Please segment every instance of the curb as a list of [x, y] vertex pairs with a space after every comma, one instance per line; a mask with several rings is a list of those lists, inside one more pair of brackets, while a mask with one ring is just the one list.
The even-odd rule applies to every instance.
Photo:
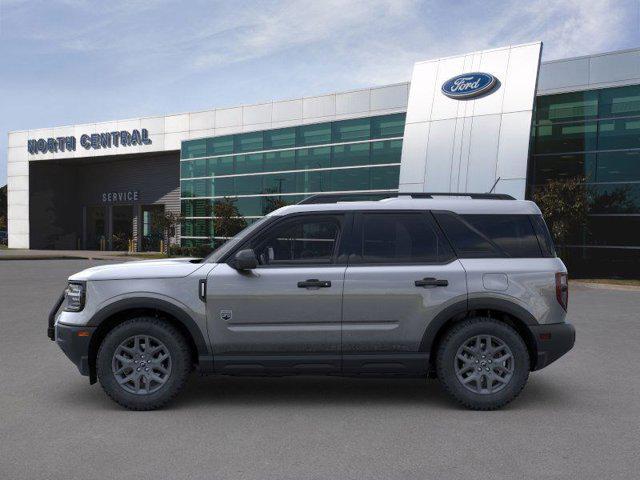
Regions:
[[607, 283], [599, 283], [583, 282], [579, 280], [571, 280], [569, 284], [577, 285], [589, 288], [611, 290], [640, 292], [640, 286], [630, 285], [623, 285]]

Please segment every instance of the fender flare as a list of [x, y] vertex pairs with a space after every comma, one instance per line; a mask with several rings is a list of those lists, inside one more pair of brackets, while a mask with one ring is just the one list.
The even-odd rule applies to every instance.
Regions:
[[210, 356], [209, 346], [195, 320], [182, 308], [165, 300], [151, 297], [137, 297], [135, 298], [128, 298], [116, 301], [102, 308], [95, 313], [89, 322], [88, 326], [93, 326], [98, 327], [103, 321], [112, 316], [124, 311], [134, 309], [150, 309], [162, 311], [172, 316], [186, 328], [192, 338], [197, 350], [197, 355], [201, 358]]
[[441, 329], [449, 320], [458, 316], [463, 316], [474, 310], [480, 310], [485, 309], [498, 310], [506, 313], [517, 319], [527, 326], [535, 326], [539, 324], [533, 315], [523, 307], [511, 301], [498, 298], [474, 298], [472, 299], [462, 300], [447, 307], [438, 314], [429, 324], [426, 329], [419, 347], [419, 351], [424, 352], [430, 352], [433, 343]]

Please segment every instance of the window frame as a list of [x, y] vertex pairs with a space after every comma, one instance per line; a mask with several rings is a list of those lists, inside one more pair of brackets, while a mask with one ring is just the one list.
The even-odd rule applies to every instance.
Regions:
[[331, 218], [338, 224], [338, 234], [336, 238], [336, 244], [330, 262], [326, 263], [306, 262], [290, 263], [288, 264], [282, 263], [275, 265], [258, 265], [255, 269], [292, 268], [325, 267], [346, 266], [348, 255], [345, 254], [345, 248], [351, 235], [353, 220], [352, 212], [344, 211], [318, 211], [316, 212], [300, 212], [280, 217], [274, 217], [274, 221], [268, 223], [262, 228], [255, 232], [237, 247], [228, 253], [220, 262], [229, 264], [230, 266], [236, 253], [244, 249], [251, 248], [250, 245], [261, 241], [275, 229], [284, 226], [289, 223], [294, 223], [300, 221], [300, 219]]
[[[364, 210], [354, 211], [354, 225], [351, 233], [348, 250], [348, 265], [362, 267], [386, 267], [401, 266], [424, 265], [447, 265], [457, 260], [458, 258], [455, 250], [435, 219], [430, 210], [415, 209], [393, 210]], [[442, 261], [428, 261], [390, 262], [381, 263], [377, 262], [364, 262], [356, 252], [361, 251], [361, 245], [363, 232], [364, 216], [368, 214], [377, 215], [385, 214], [392, 216], [403, 214], [410, 214], [419, 215], [423, 217], [428, 225], [432, 227], [439, 241], [448, 247], [450, 251], [450, 256]]]

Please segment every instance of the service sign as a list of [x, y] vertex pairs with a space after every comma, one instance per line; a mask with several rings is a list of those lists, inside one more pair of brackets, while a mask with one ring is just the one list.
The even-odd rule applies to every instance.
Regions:
[[[134, 130], [128, 131], [125, 130], [99, 133], [83, 134], [80, 136], [79, 143], [83, 149], [88, 150], [107, 149], [140, 145], [147, 145], [152, 143], [147, 129]], [[77, 140], [75, 136], [61, 136], [63, 137], [33, 139], [29, 139], [27, 143], [28, 152], [32, 155], [40, 153], [53, 153], [69, 151], [76, 151], [77, 144]]]
[[497, 79], [491, 74], [479, 72], [473, 72], [459, 75], [447, 80], [441, 87], [442, 93], [448, 97], [456, 99], [467, 99], [477, 97], [493, 90], [497, 83]]

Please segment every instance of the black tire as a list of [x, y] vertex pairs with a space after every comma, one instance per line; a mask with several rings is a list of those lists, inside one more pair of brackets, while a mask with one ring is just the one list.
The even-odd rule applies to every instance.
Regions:
[[[471, 318], [457, 324], [446, 333], [438, 349], [436, 363], [437, 374], [440, 381], [448, 395], [465, 407], [474, 410], [494, 410], [502, 407], [516, 398], [525, 386], [529, 375], [530, 367], [530, 357], [525, 343], [515, 329], [505, 323], [489, 318]], [[457, 376], [461, 372], [456, 370], [456, 358], [460, 347], [471, 339], [480, 335], [489, 335], [500, 340], [509, 348], [512, 355], [511, 373], [510, 378], [506, 384], [500, 384], [497, 392], [474, 392], [470, 388], [485, 389], [488, 379], [471, 382], [471, 387], [467, 388]], [[475, 368], [464, 375], [476, 374]], [[497, 383], [491, 380], [492, 387]]]
[[[149, 317], [138, 317], [123, 322], [110, 331], [103, 340], [98, 351], [96, 365], [98, 379], [105, 393], [118, 404], [130, 410], [153, 410], [163, 407], [175, 397], [184, 386], [193, 366], [188, 344], [182, 334], [168, 322], [157, 318]], [[150, 393], [131, 393], [119, 384], [113, 371], [112, 366], [115, 351], [121, 343], [135, 335], [151, 336], [163, 343], [170, 355], [171, 367], [164, 382], [157, 390]]]

